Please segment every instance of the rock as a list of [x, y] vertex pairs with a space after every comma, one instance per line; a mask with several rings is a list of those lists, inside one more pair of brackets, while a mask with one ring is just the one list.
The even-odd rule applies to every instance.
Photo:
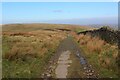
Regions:
[[93, 71], [89, 69], [88, 72], [92, 72]]
[[48, 67], [51, 68], [52, 68], [52, 66]]
[[90, 76], [94, 75], [92, 74], [94, 73], [89, 73]]
[[43, 73], [42, 76], [45, 76], [45, 73]]
[[92, 65], [89, 66], [92, 67]]
[[48, 74], [47, 73], [47, 77], [50, 77], [52, 75]]
[[84, 71], [85, 70], [88, 68], [84, 67]]
[[92, 73], [96, 72], [92, 70]]

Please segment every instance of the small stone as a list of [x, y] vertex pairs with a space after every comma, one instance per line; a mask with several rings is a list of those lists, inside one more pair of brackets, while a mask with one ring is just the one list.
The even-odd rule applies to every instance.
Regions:
[[44, 74], [41, 75], [44, 76]]
[[92, 65], [89, 66], [92, 67]]
[[91, 72], [91, 70], [88, 70], [88, 72]]
[[50, 75], [48, 72], [47, 74], [48, 78]]
[[85, 70], [88, 68], [84, 67], [84, 71]]
[[50, 73], [48, 76], [47, 74], [47, 77], [51, 77]]
[[52, 66], [48, 67], [51, 68], [52, 68]]
[[89, 73], [90, 76], [94, 75], [92, 74], [94, 73]]
[[92, 72], [94, 73], [93, 69]]
[[70, 67], [70, 65], [66, 65], [69, 67]]

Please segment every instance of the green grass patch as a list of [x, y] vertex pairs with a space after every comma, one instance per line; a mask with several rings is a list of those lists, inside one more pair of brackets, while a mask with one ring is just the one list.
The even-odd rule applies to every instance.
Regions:
[[74, 32], [79, 33], [87, 30], [85, 29], [80, 28], [79, 30], [79, 28], [74, 30], [76, 31]]
[[25, 61], [20, 59], [20, 58], [13, 61], [11, 61], [7, 59], [3, 59], [3, 63], [2, 68], [3, 66], [3, 76], [2, 74], [3, 78], [40, 78], [41, 74], [43, 73], [45, 69], [44, 69], [46, 65], [47, 65], [49, 60], [53, 54], [54, 53], [45, 53], [47, 54], [43, 57], [39, 58], [40, 57], [35, 58], [35, 57], [28, 56]]

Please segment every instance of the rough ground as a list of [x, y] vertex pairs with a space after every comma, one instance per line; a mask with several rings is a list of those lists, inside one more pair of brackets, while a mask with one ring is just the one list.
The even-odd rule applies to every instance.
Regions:
[[48, 65], [49, 66], [46, 71], [47, 72], [43, 73], [43, 77], [47, 77], [48, 79], [48, 77], [57, 78], [98, 78], [98, 74], [94, 70], [91, 65], [88, 64], [86, 59], [83, 57], [79, 48], [72, 38], [72, 37], [69, 36], [69, 37], [63, 40], [60, 44], [56, 52], [56, 53], [51, 59]]

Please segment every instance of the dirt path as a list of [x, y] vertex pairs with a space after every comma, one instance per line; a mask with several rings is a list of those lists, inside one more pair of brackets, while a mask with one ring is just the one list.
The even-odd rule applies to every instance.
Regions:
[[87, 60], [83, 57], [79, 48], [75, 42], [76, 41], [73, 41], [72, 37], [67, 37], [69, 38], [64, 39], [60, 44], [54, 56], [52, 57], [50, 61], [49, 68], [48, 68], [46, 73], [45, 73], [47, 77], [60, 78], [81, 78], [83, 77], [88, 78], [97, 78], [98, 76], [96, 72], [94, 70], [91, 65], [88, 64]]

